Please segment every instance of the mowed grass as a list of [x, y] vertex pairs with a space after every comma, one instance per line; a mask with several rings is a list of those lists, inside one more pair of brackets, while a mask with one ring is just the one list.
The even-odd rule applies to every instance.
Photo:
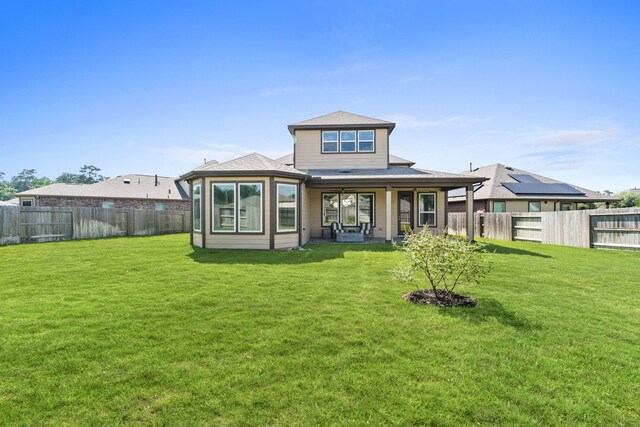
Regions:
[[114, 425], [123, 424], [166, 425], [546, 425], [640, 425], [640, 254], [491, 241], [495, 268], [482, 285], [459, 289], [480, 301], [475, 309], [444, 309], [412, 305], [399, 297], [409, 289], [393, 282], [391, 272], [402, 256], [389, 245], [309, 245], [310, 251], [262, 251], [203, 250], [191, 248], [185, 235], [8, 246], [0, 249], [0, 425]]

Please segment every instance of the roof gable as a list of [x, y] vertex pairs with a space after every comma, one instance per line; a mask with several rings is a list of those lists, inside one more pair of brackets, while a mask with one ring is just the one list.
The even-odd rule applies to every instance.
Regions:
[[375, 128], [388, 128], [390, 134], [396, 123], [340, 110], [335, 112], [327, 114], [301, 121], [288, 125], [288, 129], [292, 135], [296, 129], [319, 129], [336, 127], [351, 128], [365, 126]]
[[303, 177], [307, 176], [305, 173], [281, 162], [269, 158], [259, 153], [253, 153], [221, 163], [214, 162], [210, 162], [195, 169], [183, 176], [185, 178], [189, 178], [197, 173], [207, 175], [227, 175], [247, 173], [255, 174], [259, 172], [267, 174], [279, 173]]

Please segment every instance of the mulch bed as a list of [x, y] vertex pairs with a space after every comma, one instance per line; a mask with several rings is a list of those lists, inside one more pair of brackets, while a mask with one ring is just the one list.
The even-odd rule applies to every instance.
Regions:
[[438, 290], [438, 297], [437, 299], [432, 289], [423, 289], [417, 290], [402, 295], [403, 298], [410, 302], [417, 304], [423, 304], [434, 305], [442, 307], [450, 307], [454, 306], [463, 307], [475, 307], [477, 303], [473, 298], [452, 292], [448, 292], [445, 290]]

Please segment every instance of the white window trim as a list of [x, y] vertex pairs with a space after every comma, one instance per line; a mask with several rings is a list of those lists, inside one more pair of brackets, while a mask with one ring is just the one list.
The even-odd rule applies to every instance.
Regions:
[[[20, 200], [20, 207], [35, 207], [35, 198], [23, 198], [21, 199]], [[31, 202], [31, 205], [29, 206], [25, 206], [24, 203], [25, 202]]]
[[[418, 194], [418, 227], [437, 227], [437, 193], [433, 192], [422, 192]], [[422, 210], [421, 197], [424, 195], [433, 195], [434, 199], [434, 211], [426, 211]], [[434, 220], [433, 224], [426, 224], [422, 222], [421, 218], [422, 214], [427, 214], [432, 212], [434, 215]]]
[[[533, 213], [541, 213], [542, 211], [542, 202], [540, 201], [529, 201], [528, 204], [528, 212]], [[538, 203], [539, 205], [539, 210], [537, 211], [532, 211], [531, 208], [531, 204], [533, 203]]]
[[[237, 208], [238, 210], [237, 201], [237, 187], [236, 183], [232, 182], [217, 182], [219, 183], [212, 182], [211, 185], [211, 233], [236, 233], [237, 225]], [[233, 230], [215, 230], [215, 196], [214, 187], [217, 185], [232, 185], [234, 189], [233, 205]]]
[[357, 195], [357, 226], [361, 226], [362, 222], [361, 224], [359, 220], [360, 212], [360, 196], [363, 195], [371, 195], [372, 197], [371, 216], [372, 221], [370, 222], [371, 226], [371, 227], [375, 227], [375, 215], [376, 201], [376, 197], [375, 193], [368, 193], [365, 192], [361, 193], [356, 193]]
[[[358, 147], [358, 131], [354, 130], [341, 130], [339, 133], [339, 151], [342, 153], [357, 153]], [[352, 140], [345, 141], [345, 142], [354, 144], [354, 149], [352, 150], [343, 150], [342, 145], [343, 144], [342, 135], [343, 132], [352, 132], [354, 135], [354, 139]]]
[[[376, 133], [375, 129], [361, 129], [355, 130], [331, 130], [321, 131], [321, 153], [333, 154], [338, 153], [345, 153], [349, 154], [358, 153], [376, 153]], [[354, 142], [355, 144], [354, 150], [342, 150], [342, 132], [355, 132], [355, 140], [350, 142]], [[333, 143], [335, 141], [325, 141], [324, 135], [328, 132], [337, 132], [336, 149], [335, 151], [329, 151], [325, 150], [325, 142]], [[360, 150], [360, 132], [372, 132], [373, 138], [372, 140], [366, 139], [361, 142], [372, 142], [372, 150]]]
[[[338, 131], [322, 131], [321, 134], [321, 149], [322, 153], [339, 153], [340, 151], [340, 132]], [[326, 141], [331, 143], [335, 142], [336, 146], [336, 150], [334, 151], [326, 151], [324, 147], [325, 142], [324, 138], [324, 134], [328, 132], [336, 132], [337, 136], [336, 141]]]
[[[375, 139], [376, 133], [375, 135], [375, 130], [370, 130], [364, 129], [366, 130], [358, 130], [357, 135], [357, 143], [356, 145], [358, 152], [367, 153], [374, 153], [375, 151]], [[360, 147], [360, 133], [362, 132], [372, 132], [373, 138], [374, 139], [368, 140], [363, 140], [363, 142], [372, 142], [372, 150], [361, 150]]]
[[[193, 227], [193, 231], [196, 232], [201, 232], [202, 228], [202, 183], [200, 182], [193, 186], [193, 194], [192, 207], [193, 213], [192, 211], [193, 219], [192, 217]], [[200, 188], [200, 192], [197, 196], [200, 204], [199, 208], [200, 212], [200, 217], [199, 226], [197, 229], [195, 226], [195, 210], [193, 210], [193, 208], [195, 200], [196, 188]]]
[[362, 224], [359, 220], [360, 204], [359, 196], [364, 195], [371, 195], [372, 197], [371, 217], [372, 217], [371, 227], [375, 227], [376, 215], [376, 194], [373, 192], [358, 192], [342, 193], [337, 192], [333, 193], [322, 193], [321, 206], [321, 219], [322, 227], [330, 227], [332, 224], [326, 225], [324, 221], [325, 216], [324, 205], [324, 196], [338, 196], [338, 222], [344, 225], [341, 206], [344, 193], [345, 194], [356, 194], [356, 225], [345, 225], [348, 227], [358, 227]]
[[[506, 213], [506, 201], [502, 200], [498, 200], [493, 202], [493, 212], [496, 213]], [[496, 203], [502, 203], [504, 206], [504, 210], [500, 212], [496, 211], [495, 207]]]
[[[298, 185], [290, 183], [278, 183], [276, 186], [276, 195], [275, 195], [277, 203], [276, 206], [276, 212], [277, 232], [282, 233], [298, 233], [298, 196], [299, 198], [298, 189]], [[295, 202], [294, 207], [295, 211], [294, 220], [294, 230], [288, 229], [281, 230], [280, 225], [280, 217], [279, 213], [280, 209], [280, 203], [279, 199], [280, 189], [279, 191], [280, 186], [293, 186], [295, 189]]]
[[[264, 204], [263, 200], [264, 194], [263, 184], [260, 182], [243, 182], [237, 184], [236, 193], [238, 217], [237, 216], [238, 228], [238, 233], [250, 233], [248, 234], [263, 233], [263, 226]], [[255, 185], [259, 186], [260, 190], [260, 198], [259, 203], [260, 211], [259, 226], [259, 230], [241, 230], [239, 224], [240, 219], [239, 214], [241, 208], [240, 203], [241, 199], [240, 192], [240, 185]]]

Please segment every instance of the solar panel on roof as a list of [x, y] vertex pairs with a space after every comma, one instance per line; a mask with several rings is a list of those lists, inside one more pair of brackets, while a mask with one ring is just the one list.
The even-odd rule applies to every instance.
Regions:
[[579, 196], [585, 195], [584, 193], [565, 183], [543, 183], [538, 181], [534, 183], [527, 183], [523, 182], [513, 183], [502, 183], [503, 186], [512, 192], [517, 195], [556, 195]]
[[509, 174], [510, 177], [521, 183], [542, 183], [538, 179], [530, 175], [526, 174]]

